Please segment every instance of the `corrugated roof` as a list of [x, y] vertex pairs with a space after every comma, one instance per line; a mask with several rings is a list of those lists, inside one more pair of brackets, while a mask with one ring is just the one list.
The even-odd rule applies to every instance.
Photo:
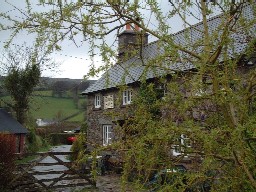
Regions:
[[[164, 73], [164, 70], [159, 67], [155, 67], [148, 69], [150, 61], [152, 61], [159, 56], [164, 54], [164, 47], [160, 41], [156, 41], [147, 45], [143, 47], [141, 55], [137, 55], [122, 63], [117, 64], [111, 68], [98, 80], [81, 94], [87, 94], [103, 90], [117, 87], [119, 85], [127, 85], [139, 81], [143, 78], [149, 79], [160, 75]], [[201, 22], [192, 26], [177, 33], [173, 34], [174, 43], [186, 47], [190, 51], [197, 53], [202, 52], [203, 46], [199, 44], [203, 37], [203, 23]], [[256, 25], [255, 23], [249, 31], [245, 31], [239, 28], [231, 34], [231, 39], [234, 41], [229, 44], [231, 45], [228, 49], [228, 57], [231, 58], [239, 54], [243, 53], [246, 49], [248, 42], [246, 39], [248, 35], [255, 38]], [[221, 34], [222, 30], [220, 28], [221, 24], [224, 22], [220, 14], [217, 16], [213, 17], [208, 20], [209, 31], [212, 35], [215, 31], [217, 35]], [[170, 70], [177, 71], [184, 71], [189, 70], [196, 67], [189, 62], [176, 62], [168, 66]], [[242, 14], [246, 19], [250, 20], [254, 19], [253, 11], [250, 5], [243, 8]], [[186, 58], [190, 57], [188, 54], [181, 51], [177, 51], [181, 58]], [[218, 40], [218, 37], [216, 37], [216, 44]], [[198, 42], [198, 46], [190, 46], [197, 44]], [[223, 60], [222, 55], [219, 60]], [[157, 60], [153, 61], [157, 63]], [[146, 63], [148, 65], [142, 65]]]
[[0, 108], [0, 132], [4, 132], [16, 134], [24, 134], [28, 133], [28, 130], [25, 128], [16, 120], [9, 114], [3, 109]]

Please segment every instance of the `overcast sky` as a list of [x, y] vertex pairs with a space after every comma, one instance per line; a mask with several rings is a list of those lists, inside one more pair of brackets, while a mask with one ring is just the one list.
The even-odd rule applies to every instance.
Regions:
[[[75, 44], [70, 41], [65, 41], [61, 44], [62, 46], [62, 51], [52, 53], [51, 57], [57, 62], [61, 63], [61, 66], [59, 68], [59, 72], [55, 72], [53, 73], [48, 71], [43, 73], [43, 76], [58, 77], [78, 79], [84, 78], [82, 77], [87, 74], [90, 63], [89, 57], [87, 54], [88, 49], [88, 45], [85, 43], [78, 46], [80, 47], [76, 47]], [[29, 35], [25, 33], [20, 34], [14, 39], [13, 44], [16, 45], [21, 45], [25, 42], [28, 44], [32, 42], [35, 38], [31, 35]], [[1, 2], [0, 11], [3, 12], [7, 12], [19, 18], [19, 14], [10, 6], [6, 2]], [[0, 43], [1, 49], [4, 42], [8, 39], [10, 35], [10, 31], [0, 31]], [[177, 32], [183, 28], [183, 24], [178, 20], [173, 20], [171, 24], [174, 30], [171, 32]], [[23, 8], [25, 4], [25, 0], [7, 0], [14, 5], [19, 8]], [[159, 0], [159, 1], [164, 12], [170, 5], [167, 0]], [[100, 57], [96, 58], [96, 64], [100, 62]], [[150, 42], [156, 39], [149, 36], [149, 40]], [[154, 21], [151, 22], [152, 27], [154, 27]], [[114, 40], [110, 35], [109, 40]], [[34, 0], [30, 2], [39, 2], [36, 0]], [[34, 9], [39, 9], [36, 5]], [[99, 77], [94, 77], [95, 80]], [[147, 17], [147, 15], [144, 16]]]
[[[84, 44], [79, 47], [76, 47], [75, 44], [69, 41], [66, 41], [61, 44], [62, 46], [62, 51], [52, 53], [51, 56], [55, 61], [61, 64], [58, 68], [58, 71], [50, 72], [52, 71], [44, 71], [43, 76], [57, 77], [68, 78], [78, 79], [82, 79], [84, 75], [88, 72], [88, 68], [89, 58], [87, 55], [87, 46]], [[23, 32], [17, 36], [12, 43], [12, 45], [18, 45], [20, 46], [24, 44], [24, 41], [28, 46], [33, 43], [34, 37], [33, 35], [29, 35], [25, 32]], [[18, 17], [20, 15], [18, 12], [14, 11], [12, 7], [5, 2], [1, 2], [0, 12], [7, 12]], [[10, 36], [10, 31], [0, 31], [0, 47], [3, 52], [3, 44]], [[14, 5], [19, 8], [23, 8], [25, 5], [25, 0], [7, 0]], [[32, 1], [38, 1], [34, 0]]]

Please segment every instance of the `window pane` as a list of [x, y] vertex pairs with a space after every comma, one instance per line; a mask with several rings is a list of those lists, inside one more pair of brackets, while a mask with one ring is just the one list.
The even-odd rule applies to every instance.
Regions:
[[100, 107], [100, 103], [101, 105], [100, 100], [100, 95], [95, 95], [95, 100], [94, 104], [95, 102], [95, 107]]
[[110, 125], [103, 125], [103, 145], [107, 145], [111, 143], [112, 135], [112, 126]]
[[123, 103], [124, 105], [129, 104], [131, 103], [132, 99], [132, 90], [131, 89], [123, 91]]
[[131, 98], [130, 97], [130, 91], [128, 91], [128, 100], [127, 98], [128, 102], [129, 102]]
[[177, 153], [181, 153], [181, 147], [178, 145], [176, 145], [174, 149], [175, 152]]
[[123, 93], [123, 104], [127, 104], [127, 92], [125, 90]]

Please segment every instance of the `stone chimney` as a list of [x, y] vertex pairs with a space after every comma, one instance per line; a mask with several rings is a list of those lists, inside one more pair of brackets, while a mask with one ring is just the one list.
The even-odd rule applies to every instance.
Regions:
[[120, 62], [124, 61], [128, 59], [144, 45], [148, 44], [148, 34], [142, 31], [139, 27], [139, 26], [133, 23], [130, 23], [129, 20], [126, 24], [125, 29], [123, 32], [118, 35], [118, 61]]

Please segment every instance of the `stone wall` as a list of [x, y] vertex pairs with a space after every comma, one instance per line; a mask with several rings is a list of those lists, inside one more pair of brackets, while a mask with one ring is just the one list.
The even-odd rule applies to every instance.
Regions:
[[[118, 89], [109, 89], [96, 94], [100, 94], [101, 100], [101, 107], [96, 109], [94, 104], [95, 94], [92, 94], [88, 95], [87, 109], [88, 127], [88, 141], [89, 143], [102, 145], [102, 125], [112, 125], [114, 129], [118, 121], [127, 119], [130, 115], [129, 109], [129, 105], [123, 106], [122, 103], [122, 92]], [[181, 93], [185, 100], [187, 97], [196, 96], [198, 90], [191, 90], [192, 86], [184, 86], [184, 79], [193, 81], [193, 73], [184, 73], [186, 74], [181, 74], [179, 78], [175, 80], [180, 86]], [[189, 118], [189, 116], [195, 120], [200, 121], [203, 115], [208, 112], [210, 113], [214, 113], [215, 109], [213, 105], [207, 101], [205, 101], [199, 106], [186, 114]], [[183, 118], [178, 115], [176, 110], [170, 108], [162, 108], [162, 114], [163, 118], [167, 120], [171, 120], [175, 122]], [[236, 73], [237, 73], [242, 77], [246, 77], [247, 75], [255, 66], [251, 67], [246, 66], [242, 66], [237, 69]], [[104, 109], [104, 96], [108, 96], [113, 95], [114, 104], [113, 108]], [[139, 87], [138, 85], [134, 84], [132, 88], [133, 90], [133, 98], [136, 98], [136, 93]], [[211, 90], [211, 78], [208, 83], [207, 79], [206, 82], [209, 86], [209, 94]], [[174, 79], [170, 78], [166, 80], [168, 82]], [[154, 83], [154, 80], [150, 81]], [[213, 110], [209, 110], [210, 107]], [[171, 90], [167, 90], [168, 92]]]
[[[112, 89], [100, 93], [101, 103], [101, 107], [99, 108], [95, 108], [94, 102], [95, 96], [95, 94], [88, 95], [87, 102], [87, 123], [88, 121], [87, 138], [89, 144], [95, 144], [102, 145], [103, 141], [103, 137], [102, 128], [103, 125], [112, 125], [115, 132], [115, 127], [118, 121], [121, 120], [127, 119], [130, 113], [129, 112], [128, 105], [124, 106], [123, 104], [122, 106], [122, 92], [117, 89]], [[113, 95], [114, 104], [113, 108], [104, 109], [104, 96], [110, 96], [108, 95]], [[135, 97], [136, 93], [136, 87], [133, 87], [133, 97]]]

